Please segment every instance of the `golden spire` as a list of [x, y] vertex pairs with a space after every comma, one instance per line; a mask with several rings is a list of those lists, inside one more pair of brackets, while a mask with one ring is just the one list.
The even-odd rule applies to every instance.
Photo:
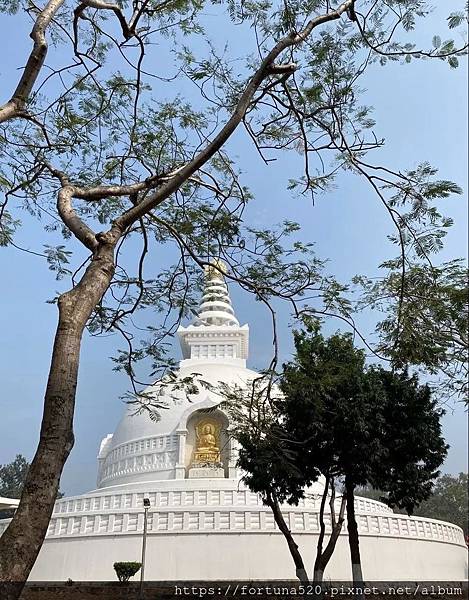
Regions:
[[210, 280], [218, 278], [224, 279], [224, 276], [227, 272], [227, 266], [222, 260], [217, 258], [212, 261], [210, 265], [205, 266], [204, 270], [205, 274], [207, 280]]

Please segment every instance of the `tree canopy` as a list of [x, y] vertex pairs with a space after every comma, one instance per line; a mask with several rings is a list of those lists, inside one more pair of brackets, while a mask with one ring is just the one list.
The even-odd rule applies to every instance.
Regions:
[[[0, 244], [17, 244], [15, 234], [28, 214], [39, 219], [48, 233], [41, 248], [36, 248], [59, 278], [71, 278], [76, 284], [98, 246], [102, 229], [119, 238], [114, 274], [87, 324], [92, 333], [121, 332], [124, 344], [115, 365], [131, 374], [136, 392], [135, 363], [150, 356], [155, 374], [173, 364], [165, 352], [168, 337], [194, 304], [201, 268], [213, 256], [220, 256], [230, 264], [229, 276], [266, 303], [278, 296], [289, 301], [294, 312], [305, 310], [301, 299], [315, 290], [317, 298], [307, 309], [351, 320], [351, 305], [344, 297], [345, 288], [322, 269], [322, 261], [294, 239], [296, 226], [287, 220], [277, 228], [259, 231], [243, 222], [243, 210], [251, 197], [228, 141], [239, 126], [258, 151], [260, 160], [269, 162], [288, 150], [304, 157], [303, 170], [290, 174], [290, 192], [315, 195], [328, 190], [341, 170], [365, 178], [390, 220], [400, 257], [394, 266], [395, 276], [384, 278], [383, 286], [392, 286], [391, 319], [399, 312], [398, 325], [383, 323], [384, 336], [399, 340], [387, 354], [434, 369], [446, 369], [455, 352], [447, 351], [448, 337], [436, 344], [422, 335], [422, 353], [432, 353], [434, 358], [410, 355], [406, 334], [415, 277], [408, 267], [416, 252], [424, 262], [437, 250], [450, 224], [435, 202], [461, 190], [455, 183], [437, 177], [437, 169], [427, 163], [394, 171], [371, 158], [385, 143], [376, 132], [371, 108], [362, 101], [362, 83], [371, 64], [439, 59], [455, 69], [467, 46], [453, 41], [465, 23], [464, 11], [453, 11], [448, 17], [449, 38], [429, 34], [427, 47], [417, 48], [411, 36], [432, 9], [424, 0], [393, 0], [384, 6], [369, 0], [345, 2], [334, 8], [327, 0], [299, 2], [211, 2], [187, 1], [122, 3], [49, 1], [43, 10], [15, 0], [4, 1], [1, 9], [14, 16], [26, 12], [34, 21], [32, 52], [10, 100], [1, 107], [0, 185], [5, 195], [0, 214]], [[161, 327], [139, 321], [149, 334], [141, 341], [135, 336], [132, 320], [140, 309], [149, 308], [161, 312]], [[173, 246], [175, 262], [163, 260], [156, 272], [147, 265], [154, 246]], [[242, 35], [247, 45], [242, 56], [230, 46]], [[442, 307], [428, 308], [427, 318], [435, 319]], [[437, 278], [439, 273], [431, 267], [428, 277]], [[449, 345], [467, 342], [467, 336]], [[208, 6], [216, 17], [207, 18]], [[459, 322], [458, 337], [465, 328]]]
[[[326, 484], [321, 506], [321, 519], [331, 482], [342, 483], [347, 504], [347, 517], [354, 581], [361, 580], [358, 530], [354, 510], [355, 489], [369, 485], [387, 492], [379, 498], [391, 507], [403, 508], [410, 514], [429, 496], [448, 448], [442, 436], [440, 420], [444, 412], [438, 405], [429, 387], [420, 385], [416, 375], [410, 376], [406, 371], [394, 372], [375, 365], [365, 365], [365, 351], [355, 348], [351, 334], [335, 334], [327, 338], [322, 335], [317, 321], [307, 321], [304, 330], [293, 332], [296, 352], [292, 361], [284, 365], [279, 378], [279, 390], [257, 383], [243, 394], [237, 389], [227, 394], [227, 405], [233, 424], [231, 431], [240, 444], [238, 465], [246, 472], [244, 479], [252, 490], [261, 494], [265, 503], [271, 507], [281, 530], [283, 525], [277, 502], [297, 503], [320, 474], [325, 476]], [[322, 537], [315, 568], [315, 579], [320, 579], [334, 548], [340, 528], [336, 529], [335, 508], [331, 505], [333, 532], [323, 560]], [[297, 555], [297, 549], [288, 530], [285, 534], [298, 571], [304, 567]]]
[[[389, 358], [398, 368], [411, 364], [432, 377], [432, 386], [445, 401], [458, 396], [467, 403], [469, 399], [468, 392], [468, 333], [469, 295], [467, 267], [461, 259], [437, 266], [427, 264], [409, 263], [406, 268], [404, 294], [401, 287], [402, 279], [401, 261], [389, 261], [382, 266], [389, 270], [384, 278], [376, 280], [360, 277], [354, 280], [364, 288], [364, 294], [360, 301], [361, 310], [377, 309], [385, 314], [385, 318], [377, 326], [380, 341], [376, 350]], [[402, 293], [402, 302], [398, 299]]]
[[467, 473], [460, 473], [457, 475], [450, 475], [446, 474], [439, 477], [433, 489], [430, 497], [425, 501], [415, 510], [415, 514], [418, 515], [450, 522], [455, 524], [462, 528], [466, 536], [468, 535], [468, 477]]
[[298, 463], [312, 464], [323, 473], [348, 478], [355, 487], [369, 485], [388, 492], [385, 501], [392, 507], [404, 508], [411, 514], [416, 506], [430, 496], [433, 482], [446, 455], [447, 447], [442, 437], [440, 420], [445, 411], [439, 407], [428, 386], [421, 386], [416, 375], [410, 376], [405, 372], [397, 373], [374, 365], [366, 366], [364, 352], [354, 347], [351, 334], [336, 334], [324, 339], [316, 324], [310, 324], [305, 331], [295, 333], [296, 354], [293, 361], [285, 365], [281, 383], [284, 400], [279, 402], [285, 417], [285, 428], [302, 449], [298, 454]]

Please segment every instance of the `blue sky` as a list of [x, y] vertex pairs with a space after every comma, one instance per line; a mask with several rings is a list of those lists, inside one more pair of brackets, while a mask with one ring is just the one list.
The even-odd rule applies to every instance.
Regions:
[[[375, 106], [376, 133], [386, 138], [386, 147], [381, 153], [380, 163], [396, 168], [410, 168], [425, 160], [439, 167], [441, 176], [455, 181], [464, 188], [464, 196], [445, 199], [443, 210], [454, 218], [455, 224], [447, 239], [441, 260], [467, 255], [467, 73], [465, 66], [451, 71], [447, 64], [439, 61], [415, 62], [409, 65], [372, 66], [364, 81], [366, 102]], [[313, 204], [308, 198], [292, 199], [284, 189], [292, 171], [298, 172], [298, 155], [290, 155], [265, 167], [243, 133], [235, 134], [230, 144], [244, 172], [244, 180], [256, 196], [247, 214], [251, 224], [277, 223], [286, 218], [298, 221], [303, 227], [302, 239], [315, 242], [318, 256], [329, 259], [329, 269], [344, 282], [357, 273], [373, 275], [379, 263], [395, 253], [385, 238], [392, 228], [382, 208], [364, 183], [349, 175], [340, 175], [336, 188]], [[0, 248], [0, 271], [2, 275], [2, 321], [0, 418], [0, 464], [11, 461], [18, 452], [31, 459], [37, 442], [50, 354], [56, 322], [56, 307], [45, 302], [64, 288], [40, 259], [11, 248]], [[113, 372], [110, 357], [121, 344], [117, 336], [95, 339], [85, 335], [82, 352], [75, 423], [76, 443], [64, 472], [61, 487], [67, 494], [80, 493], [95, 486], [96, 456], [101, 438], [114, 429], [125, 406], [119, 398], [128, 388], [127, 378]], [[261, 306], [239, 290], [232, 288], [232, 298], [239, 321], [250, 324], [251, 333], [249, 366], [263, 367], [271, 355], [271, 338], [268, 327], [268, 316]], [[451, 448], [443, 471], [454, 473], [467, 469], [467, 418], [461, 406], [457, 405], [444, 417], [444, 433]], [[22, 47], [22, 26], [12, 29], [13, 17], [0, 18], [0, 41], [3, 48], [15, 45], [15, 59], [0, 68], [2, 102], [13, 87], [17, 71], [29, 46], [28, 37]], [[18, 235], [18, 242], [29, 248], [41, 248], [47, 241], [39, 223], [28, 222]], [[291, 348], [288, 314], [280, 310], [281, 356], [288, 359]], [[429, 19], [421, 36], [425, 41], [445, 26], [443, 13], [439, 11]], [[459, 2], [446, 2], [445, 13], [458, 8]], [[158, 267], [158, 256], [150, 256], [154, 269]], [[334, 330], [338, 325], [330, 322], [327, 329]], [[181, 356], [175, 344], [175, 356]]]

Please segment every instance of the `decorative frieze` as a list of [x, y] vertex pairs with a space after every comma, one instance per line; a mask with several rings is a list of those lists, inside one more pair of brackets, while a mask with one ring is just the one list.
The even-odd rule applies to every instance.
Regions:
[[100, 478], [97, 485], [107, 484], [114, 479], [121, 477], [148, 471], [160, 471], [174, 468], [177, 462], [178, 437], [173, 435], [168, 436], [155, 436], [119, 445], [109, 453], [103, 461], [100, 467]]

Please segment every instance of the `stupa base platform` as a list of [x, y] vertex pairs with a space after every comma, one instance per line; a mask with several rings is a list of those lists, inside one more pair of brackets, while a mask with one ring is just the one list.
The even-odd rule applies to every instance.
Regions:
[[[205, 479], [201, 478], [152, 482], [96, 490], [85, 495], [57, 500], [48, 533], [30, 577], [32, 581], [112, 581], [115, 577], [113, 563], [119, 561], [138, 561], [141, 555], [144, 518], [143, 497], [150, 499], [145, 577], [154, 581], [201, 580], [295, 580], [295, 570], [285, 539], [276, 526], [271, 510], [262, 504], [261, 499], [236, 479]], [[381, 502], [357, 497], [355, 505], [359, 530], [363, 572], [366, 581], [459, 581], [467, 579], [467, 549], [462, 530], [455, 525], [425, 518], [395, 514]], [[285, 519], [299, 546], [310, 576], [314, 562], [319, 530], [320, 486], [294, 506], [281, 506]], [[325, 574], [325, 580], [350, 581], [352, 576], [347, 535], [345, 526]], [[7, 525], [8, 521], [0, 521], [0, 534]]]

